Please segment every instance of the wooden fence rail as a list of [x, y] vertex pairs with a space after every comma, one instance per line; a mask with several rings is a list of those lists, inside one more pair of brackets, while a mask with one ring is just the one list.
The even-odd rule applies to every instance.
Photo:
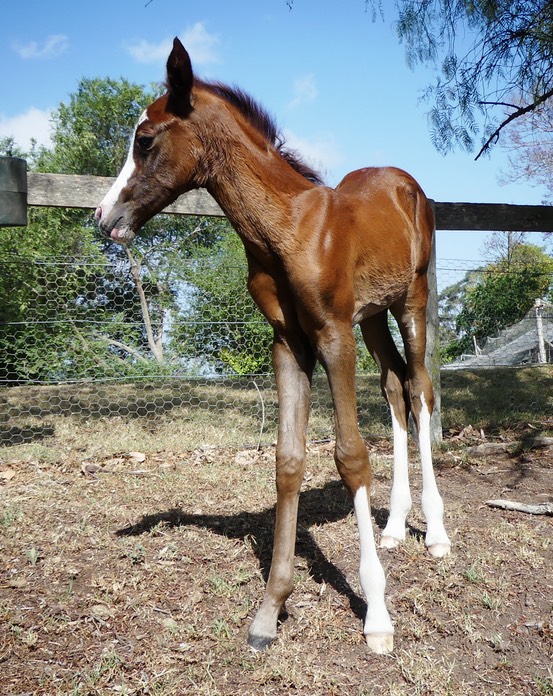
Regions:
[[[553, 206], [532, 206], [497, 204], [434, 202], [436, 230], [519, 231], [553, 232]], [[31, 206], [60, 207], [94, 209], [114, 182], [114, 178], [78, 175], [68, 175], [28, 172], [28, 184], [27, 202]], [[441, 399], [438, 340], [438, 303], [435, 253], [434, 249], [429, 270], [429, 286], [430, 292], [427, 316], [427, 332], [428, 336], [427, 365], [433, 378], [436, 395], [436, 407], [432, 424], [433, 438], [435, 442], [441, 441], [441, 420], [440, 411]], [[224, 216], [223, 212], [206, 190], [195, 190], [181, 196], [163, 212], [169, 214], [208, 216]]]
[[[500, 204], [435, 202], [436, 230], [517, 231], [529, 231], [548, 232], [553, 231], [553, 206], [533, 206]], [[95, 208], [116, 179], [109, 177], [36, 173], [30, 172], [28, 176], [28, 205], [35, 206], [81, 208]], [[171, 214], [223, 216], [223, 212], [207, 191], [200, 189], [184, 194], [163, 212]]]

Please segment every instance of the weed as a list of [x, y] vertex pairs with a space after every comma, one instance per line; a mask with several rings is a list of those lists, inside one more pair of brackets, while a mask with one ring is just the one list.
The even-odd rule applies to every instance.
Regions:
[[548, 669], [548, 674], [545, 676], [538, 675], [535, 679], [535, 683], [538, 689], [539, 693], [543, 696], [553, 696], [553, 670], [550, 666]]
[[79, 682], [74, 681], [74, 685], [82, 686], [85, 685], [90, 688], [100, 686], [98, 685], [108, 683], [114, 679], [118, 670], [123, 663], [122, 659], [114, 649], [110, 648], [103, 652], [98, 661], [90, 670], [77, 675], [76, 679], [80, 678]]
[[498, 596], [493, 595], [484, 590], [482, 597], [482, 603], [485, 608], [492, 610], [497, 610], [501, 605], [501, 601]]
[[480, 568], [474, 563], [466, 569], [465, 574], [466, 579], [471, 583], [476, 584], [480, 584], [483, 580], [483, 574]]
[[149, 533], [150, 537], [156, 537], [163, 536], [167, 528], [167, 522], [162, 520], [155, 525], [150, 528]]
[[38, 640], [38, 634], [31, 629], [25, 631], [19, 626], [15, 625], [11, 627], [11, 631], [30, 649], [32, 649], [36, 647]]
[[27, 556], [31, 565], [36, 566], [38, 562], [42, 557], [39, 549], [33, 546], [34, 547], [30, 548], [27, 552]]
[[171, 560], [176, 559], [179, 553], [179, 549], [177, 545], [173, 543], [170, 543], [163, 547], [158, 553], [158, 558], [161, 560]]
[[18, 510], [8, 508], [1, 512], [0, 513], [0, 528], [9, 528], [22, 518], [22, 513]]
[[222, 619], [216, 618], [214, 624], [214, 632], [217, 638], [222, 639], [230, 639], [232, 636], [232, 631], [230, 627], [226, 621]]
[[136, 543], [133, 548], [123, 554], [123, 557], [128, 558], [131, 562], [132, 566], [139, 565], [145, 562], [146, 556], [146, 550], [141, 543]]
[[228, 597], [232, 596], [233, 589], [229, 582], [223, 577], [219, 575], [211, 575], [208, 580], [210, 586], [213, 593], [217, 596], [224, 597]]
[[500, 652], [504, 650], [505, 644], [503, 637], [500, 632], [492, 633], [488, 639], [488, 643], [492, 646], [495, 651]]

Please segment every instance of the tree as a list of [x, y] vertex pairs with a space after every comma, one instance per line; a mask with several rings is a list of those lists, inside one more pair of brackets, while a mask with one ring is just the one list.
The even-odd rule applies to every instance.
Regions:
[[[409, 64], [428, 63], [441, 66], [434, 86], [427, 88], [426, 97], [434, 102], [429, 115], [432, 140], [439, 151], [446, 152], [458, 145], [471, 151], [478, 135], [482, 135], [482, 145], [477, 158], [494, 144], [505, 127], [516, 119], [527, 116], [549, 101], [553, 95], [553, 3], [547, 0], [433, 0], [398, 0], [399, 17], [396, 26], [397, 36], [405, 44]], [[512, 93], [519, 94], [521, 101], [513, 104]], [[377, 0], [367, 0], [374, 6], [378, 6]], [[495, 115], [499, 111], [499, 125]]]
[[175, 348], [186, 358], [195, 358], [201, 362], [201, 369], [218, 373], [244, 375], [271, 372], [271, 349], [273, 332], [270, 326], [254, 303], [247, 290], [247, 266], [244, 250], [240, 239], [227, 223], [226, 232], [215, 247], [198, 246], [193, 263], [188, 266], [187, 276], [190, 286], [187, 311], [182, 311], [176, 318], [172, 333]]
[[441, 293], [441, 301], [451, 301], [455, 289], [460, 290], [455, 301], [459, 309], [455, 317], [455, 337], [444, 345], [443, 352], [445, 361], [453, 359], [465, 352], [472, 352], [474, 339], [478, 343], [490, 336], [496, 335], [498, 331], [521, 320], [539, 297], [552, 299], [553, 283], [553, 259], [540, 247], [522, 242], [515, 242], [506, 248], [508, 252], [496, 261], [466, 276], [460, 288], [452, 286]]
[[123, 165], [128, 151], [130, 137], [141, 113], [158, 93], [123, 79], [119, 80], [95, 78], [83, 78], [79, 83], [75, 92], [69, 95], [69, 103], [61, 103], [53, 115], [53, 150], [43, 150], [37, 165], [38, 171], [61, 172], [71, 174], [86, 174], [102, 176], [115, 176]]
[[[28, 228], [6, 228], [0, 237], [0, 362], [0, 375], [10, 380], [55, 380], [134, 375], [166, 374], [190, 364], [190, 358], [197, 356], [204, 368], [209, 360], [220, 372], [248, 373], [265, 369], [270, 362], [271, 331], [247, 293], [244, 251], [225, 219], [158, 215], [140, 231], [131, 250], [101, 239], [89, 212], [69, 209], [31, 209]], [[69, 99], [53, 113], [53, 149], [34, 149], [29, 163], [38, 171], [114, 176], [123, 164], [136, 121], [155, 94], [124, 80], [83, 79]], [[12, 138], [0, 141], [0, 148], [10, 155], [29, 156], [17, 149]], [[249, 325], [243, 316], [250, 317], [254, 311], [258, 320]], [[219, 320], [226, 330], [216, 334]]]
[[502, 145], [509, 153], [509, 169], [503, 173], [503, 181], [514, 181], [525, 180], [535, 184], [545, 186], [546, 192], [544, 203], [553, 202], [553, 103], [547, 102], [535, 110], [524, 119], [520, 119], [509, 126], [506, 131], [507, 138], [503, 141]]
[[[28, 228], [5, 228], [0, 236], [0, 374], [11, 380], [54, 380], [163, 370], [163, 343], [171, 311], [177, 311], [178, 277], [184, 277], [177, 260], [189, 257], [198, 238], [207, 246], [218, 237], [207, 222], [196, 219], [159, 216], [146, 228], [128, 258], [125, 250], [102, 240], [88, 211], [38, 208], [30, 210]], [[66, 105], [62, 103], [53, 116], [53, 148], [24, 153], [16, 149], [12, 138], [3, 139], [0, 146], [6, 154], [26, 156], [31, 166], [40, 171], [104, 175], [115, 175], [125, 159], [130, 136], [141, 112], [155, 95], [140, 86], [121, 81], [95, 79], [81, 81]], [[170, 246], [171, 253], [164, 255], [162, 249]], [[122, 270], [130, 262], [131, 274]]]

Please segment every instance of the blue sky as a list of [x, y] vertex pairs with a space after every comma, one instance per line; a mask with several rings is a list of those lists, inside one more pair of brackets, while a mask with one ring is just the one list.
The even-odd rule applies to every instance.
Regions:
[[[459, 151], [444, 157], [434, 150], [425, 117], [430, 105], [420, 101], [423, 88], [433, 81], [433, 69], [421, 67], [411, 70], [407, 65], [404, 48], [393, 33], [394, 2], [382, 0], [384, 18], [373, 19], [363, 0], [295, 0], [291, 12], [285, 0], [84, 0], [29, 0], [3, 3], [0, 30], [0, 137], [12, 134], [23, 147], [31, 137], [47, 143], [50, 112], [74, 90], [82, 77], [123, 77], [144, 85], [161, 81], [172, 37], [178, 34], [189, 50], [197, 74], [241, 86], [259, 101], [274, 115], [289, 142], [326, 175], [328, 183], [335, 186], [348, 171], [367, 165], [392, 165], [404, 168], [417, 178], [430, 198], [440, 201], [459, 201], [540, 204], [544, 191], [524, 183], [500, 185], [499, 173], [507, 167], [506, 153], [496, 147], [491, 157], [474, 161], [474, 155]], [[483, 233], [438, 232], [438, 259], [474, 259], [482, 258]]]

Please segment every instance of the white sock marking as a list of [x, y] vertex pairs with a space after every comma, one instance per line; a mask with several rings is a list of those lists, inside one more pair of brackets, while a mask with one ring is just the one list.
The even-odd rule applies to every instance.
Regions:
[[393, 472], [393, 481], [390, 499], [390, 514], [386, 527], [382, 533], [382, 538], [388, 538], [386, 542], [380, 545], [386, 547], [395, 546], [392, 540], [403, 541], [405, 537], [405, 525], [407, 516], [411, 508], [412, 502], [409, 483], [408, 460], [408, 450], [407, 445], [408, 433], [399, 422], [390, 403], [390, 408], [392, 417], [394, 461]]
[[450, 544], [443, 522], [444, 506], [436, 484], [432, 461], [430, 429], [430, 421], [431, 415], [425, 401], [424, 394], [420, 395], [422, 406], [419, 418], [419, 443], [423, 484], [422, 499], [422, 507], [427, 523], [427, 530], [425, 542], [427, 547], [436, 544]]
[[385, 603], [384, 595], [386, 582], [384, 573], [377, 554], [372, 525], [368, 496], [366, 487], [362, 487], [357, 490], [354, 499], [354, 506], [358, 526], [360, 543], [360, 582], [366, 597], [368, 608], [364, 628], [364, 634], [393, 633], [393, 627]]

